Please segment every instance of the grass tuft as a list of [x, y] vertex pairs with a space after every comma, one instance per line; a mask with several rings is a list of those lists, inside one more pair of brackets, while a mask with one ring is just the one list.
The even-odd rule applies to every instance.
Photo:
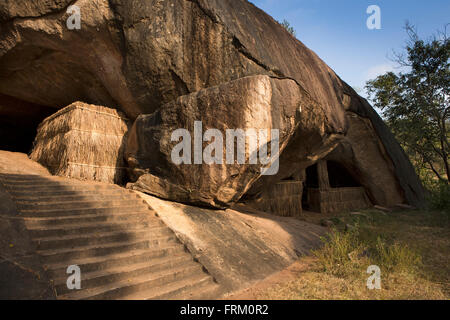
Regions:
[[419, 269], [422, 265], [422, 258], [420, 254], [410, 248], [405, 244], [395, 243], [391, 245], [388, 244], [383, 240], [379, 237], [375, 246], [375, 252], [374, 263], [379, 266], [382, 270], [386, 270], [388, 272], [405, 272], [415, 274]]
[[340, 232], [336, 229], [333, 229], [327, 236], [322, 238], [324, 245], [321, 249], [312, 251], [313, 256], [317, 258], [318, 262], [321, 266], [323, 271], [330, 274], [338, 276], [344, 276], [353, 273], [356, 267], [358, 267], [355, 262], [356, 257], [362, 254], [363, 250], [363, 246], [358, 237], [358, 229], [347, 232]]

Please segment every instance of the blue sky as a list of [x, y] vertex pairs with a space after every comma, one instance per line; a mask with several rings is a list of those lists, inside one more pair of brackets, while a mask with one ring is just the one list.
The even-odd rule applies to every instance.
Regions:
[[[268, 13], [279, 21], [288, 20], [296, 30], [297, 38], [314, 51], [345, 81], [355, 88], [364, 88], [365, 82], [387, 71], [394, 70], [395, 64], [387, 57], [392, 55], [392, 50], [401, 51], [407, 38], [406, 34], [403, 28], [407, 20], [418, 28], [420, 36], [427, 38], [450, 22], [450, 0], [374, 0], [370, 1], [362, 0], [249, 0], [254, 4]], [[365, 24], [369, 16], [366, 12], [369, 5], [378, 5], [381, 10], [381, 30], [369, 30]], [[364, 95], [365, 90], [360, 94]]]

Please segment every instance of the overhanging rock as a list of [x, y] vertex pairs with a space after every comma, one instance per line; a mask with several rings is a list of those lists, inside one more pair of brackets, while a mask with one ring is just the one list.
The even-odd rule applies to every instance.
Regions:
[[[269, 152], [276, 163], [278, 152], [281, 154], [295, 133], [301, 132], [305, 135], [313, 135], [322, 138], [329, 134], [330, 125], [322, 110], [293, 80], [272, 78], [268, 76], [254, 76], [243, 78], [185, 96], [163, 106], [155, 113], [138, 117], [129, 135], [127, 150], [127, 158], [135, 183], [129, 187], [170, 200], [222, 208], [231, 205], [240, 199], [256, 180], [262, 176], [268, 166], [261, 157], [262, 137], [259, 130], [267, 132], [270, 151], [275, 142], [269, 131], [278, 130], [279, 138], [277, 152]], [[177, 135], [174, 140], [172, 135], [181, 129], [188, 131], [187, 150], [180, 152], [187, 157], [182, 164], [174, 162], [173, 153], [179, 143]], [[229, 134], [231, 130], [239, 130], [248, 135], [243, 138], [244, 144], [239, 144], [239, 140]], [[253, 149], [250, 132], [257, 133], [260, 148]], [[214, 163], [209, 163], [201, 157], [210, 154], [214, 157]], [[212, 128], [219, 134], [210, 140], [207, 136]], [[196, 146], [200, 147], [200, 163], [195, 154]], [[272, 162], [273, 174], [278, 172], [278, 166]], [[298, 150], [307, 149], [307, 145], [298, 144]], [[230, 162], [229, 146], [231, 142], [233, 155]], [[317, 144], [325, 144], [326, 139], [319, 139]], [[196, 132], [195, 126], [200, 124], [201, 128]], [[239, 152], [244, 153], [240, 163]], [[210, 147], [215, 147], [212, 153]]]
[[[28, 6], [19, 6], [27, 10], [21, 11], [9, 1], [0, 3], [0, 93], [27, 102], [48, 107], [59, 108], [78, 101], [110, 107], [118, 106], [131, 120], [142, 114], [150, 114], [180, 97], [248, 76], [261, 75], [292, 79], [317, 105], [316, 110], [322, 109], [320, 117], [326, 117], [328, 140], [334, 139], [334, 134], [347, 134], [348, 122], [343, 109], [371, 122], [372, 132], [380, 139], [381, 151], [388, 157], [376, 165], [391, 167], [389, 174], [396, 182], [396, 197], [415, 206], [420, 206], [424, 198], [423, 189], [411, 163], [390, 131], [372, 107], [330, 69], [321, 59], [264, 12], [245, 0], [107, 0], [49, 1], [39, 0]], [[257, 193], [263, 191], [265, 185], [272, 185], [318, 160], [317, 139], [300, 135], [301, 146], [308, 145], [308, 150], [296, 150], [297, 139], [292, 139], [282, 156], [279, 175], [258, 180]], [[70, 31], [65, 27], [69, 14], [65, 11], [72, 2], [79, 6], [83, 15], [81, 31]], [[321, 151], [322, 158], [334, 149], [326, 147]], [[312, 121], [316, 125], [322, 125], [324, 121]], [[355, 143], [364, 144], [364, 137]], [[232, 193], [223, 200], [236, 196]], [[309, 161], [303, 161], [305, 152]]]

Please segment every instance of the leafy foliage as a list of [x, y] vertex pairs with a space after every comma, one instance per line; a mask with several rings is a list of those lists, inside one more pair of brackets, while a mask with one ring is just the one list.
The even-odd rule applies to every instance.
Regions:
[[440, 210], [445, 212], [450, 213], [450, 185], [444, 182], [440, 182], [429, 186], [430, 191], [429, 200], [428, 202], [432, 210]]
[[410, 39], [407, 43], [406, 54], [396, 54], [396, 61], [398, 65], [408, 71], [399, 73], [389, 72], [367, 83], [366, 88], [375, 106], [382, 110], [382, 115], [416, 166], [419, 174], [424, 174], [423, 168], [434, 173], [437, 180], [449, 183], [450, 175], [448, 156], [450, 151], [449, 138], [449, 122], [450, 54], [450, 42], [445, 32], [427, 41], [418, 38], [415, 28], [407, 24], [406, 29]]

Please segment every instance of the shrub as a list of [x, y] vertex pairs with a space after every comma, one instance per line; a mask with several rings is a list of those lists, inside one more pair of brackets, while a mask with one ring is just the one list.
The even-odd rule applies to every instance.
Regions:
[[312, 252], [314, 256], [318, 258], [319, 263], [323, 268], [325, 272], [338, 276], [346, 276], [355, 271], [355, 267], [354, 259], [362, 253], [363, 247], [359, 239], [357, 229], [346, 232], [340, 232], [335, 229], [321, 240], [325, 245], [320, 249]]
[[286, 19], [281, 22], [279, 22], [281, 25], [282, 26], [291, 34], [295, 37], [296, 36], [296, 32], [293, 26], [292, 26]]
[[404, 272], [415, 273], [418, 269], [418, 268], [422, 263], [422, 259], [420, 255], [405, 245], [401, 245], [397, 243], [389, 245], [380, 238], [378, 238], [374, 249], [374, 257], [375, 263], [383, 269], [389, 272]]
[[439, 183], [429, 184], [428, 188], [430, 192], [428, 199], [428, 204], [429, 202], [430, 209], [437, 210], [442, 210], [450, 213], [450, 185], [445, 182], [437, 182]]

